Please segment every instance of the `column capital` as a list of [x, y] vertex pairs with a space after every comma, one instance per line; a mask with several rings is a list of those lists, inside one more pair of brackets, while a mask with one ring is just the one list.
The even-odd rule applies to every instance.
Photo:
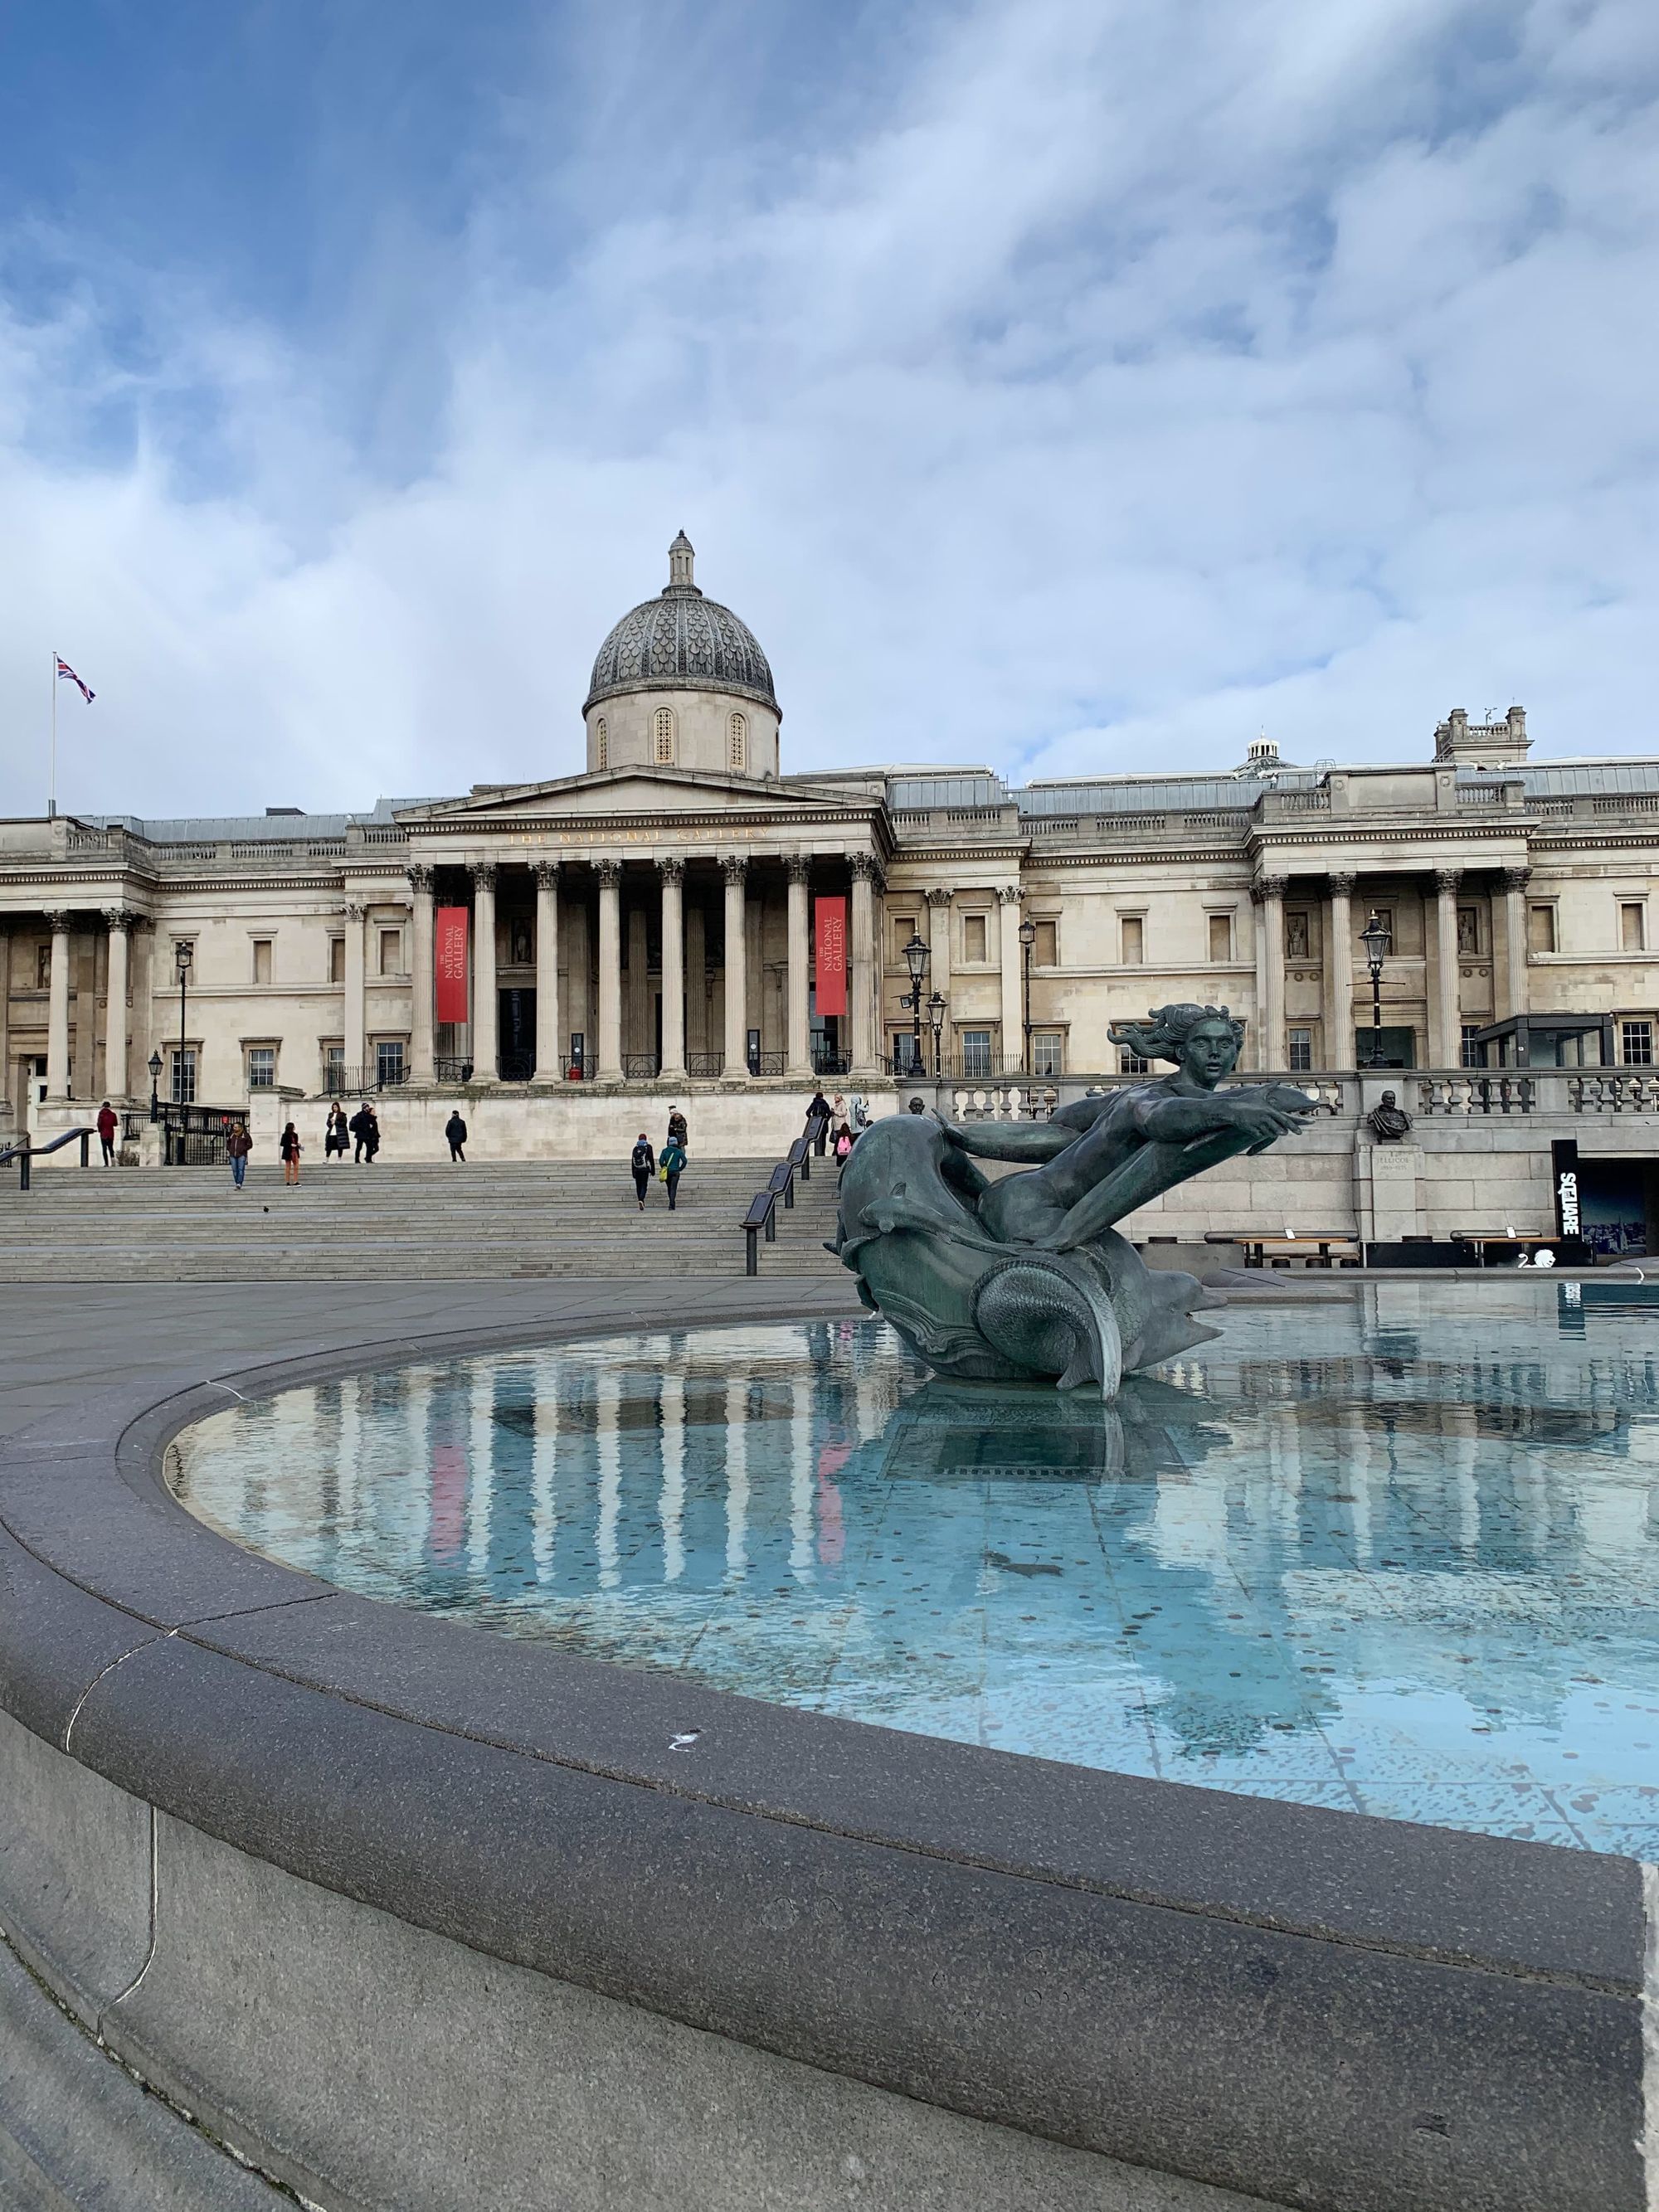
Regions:
[[340, 910], [343, 918], [349, 921], [362, 921], [368, 910], [368, 906], [361, 902], [346, 902]]
[[1502, 881], [1504, 890], [1511, 892], [1524, 891], [1529, 884], [1532, 872], [1529, 867], [1505, 868], [1502, 872]]
[[1350, 896], [1357, 885], [1357, 876], [1352, 872], [1332, 872], [1328, 878], [1329, 892], [1334, 896]]
[[475, 890], [493, 891], [495, 888], [497, 874], [497, 864], [492, 860], [472, 863], [471, 866], [471, 875]]
[[613, 889], [619, 886], [623, 865], [617, 859], [602, 859], [592, 862], [594, 872], [601, 887]]
[[949, 906], [954, 893], [950, 888], [935, 887], [926, 890], [923, 894], [925, 902], [931, 908]]
[[70, 910], [62, 908], [49, 908], [45, 910], [44, 917], [52, 935], [67, 935], [70, 929], [72, 918]]
[[996, 890], [996, 897], [1000, 905], [1006, 907], [1018, 905], [1023, 896], [1022, 886], [1018, 884], [999, 885]]
[[1436, 869], [1433, 878], [1437, 892], [1440, 894], [1455, 893], [1460, 886], [1462, 871], [1453, 868]]
[[539, 891], [556, 890], [560, 873], [560, 862], [556, 860], [541, 860], [533, 864], [532, 872]]
[[658, 857], [656, 864], [665, 884], [671, 884], [678, 885], [683, 882], [685, 863], [682, 857], [675, 855], [662, 855]]
[[130, 933], [138, 924], [140, 917], [135, 910], [117, 906], [104, 909], [104, 918], [110, 933]]
[[423, 864], [412, 864], [405, 871], [411, 889], [417, 894], [432, 892], [434, 885], [435, 872], [433, 866]]
[[798, 884], [805, 885], [810, 882], [812, 865], [811, 855], [793, 854], [786, 857], [786, 870], [788, 880], [792, 884]]
[[849, 856], [849, 868], [854, 880], [879, 881], [881, 874], [879, 864], [874, 854], [859, 852]]
[[749, 863], [747, 855], [732, 853], [722, 856], [721, 866], [726, 884], [741, 884], [744, 880]]
[[1288, 879], [1284, 878], [1263, 877], [1250, 886], [1250, 894], [1254, 902], [1262, 904], [1271, 900], [1282, 899], [1287, 887]]

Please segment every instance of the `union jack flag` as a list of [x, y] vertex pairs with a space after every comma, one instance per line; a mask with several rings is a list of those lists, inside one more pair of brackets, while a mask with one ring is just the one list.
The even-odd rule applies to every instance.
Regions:
[[61, 656], [55, 656], [57, 674], [59, 680], [67, 680], [74, 684], [79, 690], [87, 703], [91, 703], [96, 696]]

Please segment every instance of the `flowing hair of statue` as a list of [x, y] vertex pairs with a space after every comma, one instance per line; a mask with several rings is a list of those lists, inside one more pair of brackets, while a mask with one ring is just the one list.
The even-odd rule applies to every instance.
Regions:
[[1224, 1021], [1230, 1026], [1236, 1045], [1242, 1045], [1246, 1026], [1243, 1018], [1231, 1018], [1228, 1007], [1182, 1002], [1151, 1010], [1146, 1024], [1129, 1022], [1109, 1025], [1108, 1040], [1145, 1060], [1180, 1060], [1184, 1046], [1194, 1029], [1204, 1022]]

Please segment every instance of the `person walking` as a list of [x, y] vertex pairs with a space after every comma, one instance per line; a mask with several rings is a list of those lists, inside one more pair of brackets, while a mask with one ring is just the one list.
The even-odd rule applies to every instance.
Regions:
[[362, 1164], [366, 1154], [371, 1164], [378, 1146], [379, 1136], [373, 1108], [364, 1100], [348, 1124], [349, 1134], [355, 1141], [354, 1164]]
[[341, 1103], [337, 1100], [332, 1102], [325, 1125], [325, 1155], [336, 1158], [340, 1164], [343, 1164], [350, 1146], [349, 1127]]
[[839, 1164], [844, 1164], [850, 1155], [854, 1141], [852, 1131], [844, 1120], [836, 1133], [834, 1142], [834, 1156]]
[[303, 1148], [295, 1125], [291, 1121], [286, 1124], [279, 1140], [279, 1154], [283, 1164], [285, 1185], [297, 1186], [300, 1180], [300, 1158]]
[[96, 1117], [96, 1126], [100, 1143], [102, 1164], [107, 1166], [114, 1164], [115, 1156], [114, 1140], [118, 1125], [118, 1119], [109, 1101], [105, 1100]]
[[666, 1127], [666, 1139], [670, 1146], [678, 1145], [684, 1152], [689, 1144], [689, 1129], [686, 1116], [677, 1105], [671, 1107]]
[[445, 1127], [445, 1134], [449, 1145], [452, 1161], [465, 1162], [465, 1147], [468, 1136], [467, 1125], [458, 1108], [453, 1109]]
[[368, 1131], [365, 1147], [367, 1161], [373, 1165], [381, 1143], [381, 1134], [376, 1110], [371, 1103], [365, 1107], [368, 1121]]
[[815, 1152], [821, 1157], [825, 1153], [826, 1134], [830, 1121], [831, 1109], [820, 1087], [815, 1092], [808, 1105], [806, 1115], [809, 1122], [816, 1122]]
[[252, 1148], [252, 1140], [245, 1123], [239, 1120], [233, 1126], [227, 1138], [227, 1152], [232, 1170], [234, 1188], [240, 1190], [244, 1186], [247, 1161]]
[[641, 1132], [633, 1149], [631, 1164], [639, 1209], [642, 1212], [645, 1208], [647, 1188], [656, 1169], [656, 1160], [647, 1133]]
[[659, 1169], [667, 1190], [669, 1210], [676, 1210], [678, 1186], [687, 1161], [687, 1155], [683, 1145], [672, 1138], [659, 1157]]

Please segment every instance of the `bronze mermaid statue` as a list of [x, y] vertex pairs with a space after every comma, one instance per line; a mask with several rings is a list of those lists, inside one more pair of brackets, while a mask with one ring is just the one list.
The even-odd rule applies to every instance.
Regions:
[[[895, 1115], [873, 1124], [858, 1140], [842, 1175], [836, 1253], [857, 1276], [863, 1303], [883, 1314], [931, 1366], [965, 1380], [1097, 1385], [1106, 1398], [1115, 1396], [1123, 1373], [1166, 1359], [1218, 1333], [1193, 1317], [1220, 1302], [1186, 1273], [1150, 1270], [1113, 1224], [1162, 1193], [1230, 1158], [1256, 1152], [1303, 1129], [1319, 1102], [1286, 1084], [1221, 1085], [1237, 1060], [1245, 1026], [1224, 1007], [1182, 1003], [1153, 1010], [1147, 1022], [1112, 1026], [1110, 1040], [1146, 1059], [1174, 1061], [1174, 1073], [1074, 1101], [1043, 1123], [949, 1123], [933, 1113]], [[994, 1181], [972, 1156], [1019, 1165]]]

